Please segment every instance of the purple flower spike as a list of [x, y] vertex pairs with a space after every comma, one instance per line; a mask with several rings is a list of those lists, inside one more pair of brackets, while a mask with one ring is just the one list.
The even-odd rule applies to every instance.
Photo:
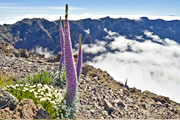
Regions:
[[123, 87], [127, 88], [127, 79], [126, 77], [125, 86]]
[[61, 50], [62, 54], [61, 55], [60, 64], [60, 68], [61, 70], [63, 65], [64, 67], [64, 34], [62, 25], [61, 16], [60, 18], [60, 27], [59, 25], [60, 33], [60, 38]]
[[81, 35], [80, 33], [79, 40], [79, 51], [78, 56], [77, 67], [76, 71], [77, 69], [77, 77], [79, 80], [80, 73], [81, 73], [82, 59], [82, 55], [81, 42]]
[[65, 39], [64, 44], [65, 42], [64, 46], [65, 44], [64, 48], [65, 47], [64, 51], [65, 63], [66, 76], [67, 92], [67, 105], [72, 105], [75, 97], [77, 85], [77, 75], [75, 67], [74, 58], [72, 52], [72, 47], [70, 34], [70, 30], [69, 23], [67, 17], [68, 19], [68, 6], [66, 3], [66, 9], [65, 22], [65, 26], [63, 27], [65, 27], [64, 31], [65, 29]]

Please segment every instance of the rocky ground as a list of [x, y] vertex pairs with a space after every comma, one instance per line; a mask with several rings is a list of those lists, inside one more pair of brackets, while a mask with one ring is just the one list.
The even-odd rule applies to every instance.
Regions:
[[[83, 63], [81, 78], [79, 81], [78, 90], [79, 99], [78, 101], [77, 118], [87, 119], [91, 118], [96, 119], [116, 119], [120, 118], [135, 119], [180, 119], [180, 103], [177, 103], [171, 100], [167, 97], [157, 95], [148, 91], [142, 91], [138, 89], [134, 88], [124, 88], [124, 85], [120, 82], [115, 81], [106, 71], [102, 71], [101, 69], [97, 69], [92, 66]], [[21, 49], [17, 50], [12, 45], [5, 42], [0, 42], [0, 71], [10, 77], [17, 76], [13, 79], [20, 80], [26, 77], [27, 75], [35, 73], [42, 70], [51, 70], [57, 67], [59, 63], [60, 55], [59, 54], [53, 58], [47, 59], [42, 55], [33, 53], [26, 50]], [[2, 108], [0, 111], [0, 118], [12, 118], [14, 114], [18, 120], [20, 118], [26, 119], [35, 118], [51, 118], [40, 105], [35, 106], [31, 100], [24, 99], [24, 100], [17, 104], [13, 111], [8, 107]], [[26, 117], [18, 117], [18, 114], [22, 114]], [[33, 110], [26, 109], [27, 105]], [[0, 99], [3, 95], [0, 90]], [[32, 112], [30, 112], [27, 116], [27, 110]], [[7, 117], [10, 113], [11, 117]], [[0, 100], [0, 108], [1, 106], [1, 99]]]

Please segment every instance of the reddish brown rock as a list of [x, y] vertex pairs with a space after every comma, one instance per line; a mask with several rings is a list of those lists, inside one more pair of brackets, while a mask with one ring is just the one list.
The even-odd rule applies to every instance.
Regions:
[[43, 108], [39, 103], [37, 106], [36, 106], [33, 101], [34, 100], [28, 99], [23, 99], [17, 106], [14, 111], [12, 111], [8, 108], [7, 108], [0, 110], [0, 119], [52, 119], [51, 115], [46, 111]]
[[6, 107], [5, 109], [0, 110], [0, 119], [11, 119], [12, 117], [11, 118], [12, 112], [9, 108], [10, 107]]

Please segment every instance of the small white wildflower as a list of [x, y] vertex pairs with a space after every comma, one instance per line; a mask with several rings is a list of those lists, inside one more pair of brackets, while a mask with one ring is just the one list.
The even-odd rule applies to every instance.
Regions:
[[56, 93], [58, 93], [58, 90], [53, 91]]
[[16, 87], [12, 85], [8, 86], [15, 89]]
[[53, 107], [57, 110], [60, 109], [56, 106]]
[[60, 103], [60, 100], [59, 99], [55, 99], [56, 104], [57, 103]]
[[24, 92], [27, 91], [23, 89], [22, 91]]
[[50, 86], [51, 89], [53, 89], [53, 86]]
[[62, 113], [61, 114], [61, 119], [64, 119], [64, 117]]
[[65, 117], [68, 118], [68, 114], [65, 114]]
[[47, 100], [51, 101], [51, 98], [47, 98]]
[[39, 93], [42, 95], [45, 93], [43, 92]]
[[55, 94], [55, 97], [58, 98], [60, 96], [57, 94]]
[[24, 88], [23, 90], [25, 91], [30, 89], [26, 87], [25, 87]]
[[34, 95], [37, 99], [38, 95], [37, 97], [38, 93], [36, 92], [34, 92]]
[[34, 96], [37, 98], [42, 98], [42, 96], [38, 95]]
[[52, 97], [52, 94], [47, 93], [46, 96], [51, 97]]
[[43, 87], [42, 86], [41, 91], [45, 91], [46, 89], [47, 88]]
[[23, 84], [19, 84], [20, 87], [25, 86]]
[[66, 105], [64, 105], [63, 104], [62, 109], [65, 109], [66, 107]]
[[26, 83], [25, 85], [26, 87], [30, 86], [30, 84]]
[[55, 101], [49, 101], [53, 104], [56, 104]]
[[15, 87], [19, 87], [19, 84], [16, 84]]
[[48, 85], [44, 85], [44, 88], [48, 90], [49, 91], [51, 91], [50, 87]]
[[36, 85], [38, 86], [36, 87], [42, 87], [42, 84], [40, 83]]
[[31, 86], [28, 87], [30, 88], [35, 88], [37, 86], [35, 85]]
[[40, 101], [46, 101], [48, 99], [44, 98], [41, 98]]
[[41, 89], [38, 89], [37, 92], [41, 92]]
[[33, 92], [36, 90], [32, 89], [28, 91]]
[[47, 88], [49, 88], [47, 84], [45, 84], [44, 86], [45, 90]]

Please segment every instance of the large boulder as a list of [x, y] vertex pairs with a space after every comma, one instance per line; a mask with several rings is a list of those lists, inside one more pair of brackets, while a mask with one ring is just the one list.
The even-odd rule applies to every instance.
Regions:
[[112, 104], [106, 99], [104, 99], [105, 109], [105, 110], [109, 111], [113, 111], [114, 109]]
[[52, 119], [51, 115], [45, 110], [44, 109], [40, 104], [35, 105], [33, 101], [34, 100], [28, 99], [23, 99], [17, 106], [14, 111], [11, 111], [8, 106], [4, 109], [1, 109], [0, 112], [0, 119]]
[[14, 110], [12, 115], [12, 119], [52, 119], [51, 115], [46, 111], [43, 108], [39, 103], [37, 106], [36, 106], [33, 101], [34, 100], [28, 99], [23, 99], [17, 106], [15, 110]]
[[19, 49], [19, 50], [21, 57], [29, 58], [29, 52], [25, 49]]
[[5, 91], [0, 88], [0, 109], [2, 109], [8, 107], [9, 107], [10, 110], [14, 110], [17, 104], [18, 104], [18, 100], [12, 95], [8, 92]]

